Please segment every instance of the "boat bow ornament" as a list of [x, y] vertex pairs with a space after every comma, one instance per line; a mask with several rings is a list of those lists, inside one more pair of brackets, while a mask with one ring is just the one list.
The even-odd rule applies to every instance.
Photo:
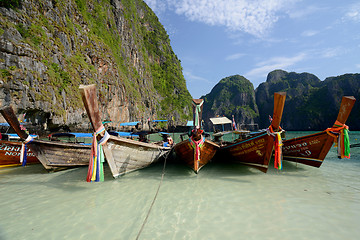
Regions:
[[203, 135], [200, 140], [196, 141], [193, 137], [192, 135], [189, 139], [191, 145], [194, 149], [195, 150], [194, 153], [194, 158], [197, 165], [199, 168], [200, 156], [200, 152], [202, 151], [200, 151], [203, 146], [205, 141], [205, 137]]
[[[87, 178], [87, 182], [96, 181], [94, 182], [104, 181], [104, 175], [103, 164], [105, 160], [103, 149], [103, 145], [107, 142], [110, 137], [110, 136], [103, 125], [101, 125], [101, 126], [98, 130], [94, 132], [91, 150], [91, 156], [90, 158], [88, 171]], [[98, 142], [97, 140], [97, 136], [102, 133], [104, 133], [104, 135]]]
[[268, 135], [270, 135], [274, 137], [274, 167], [277, 169], [282, 170], [282, 148], [283, 144], [282, 142], [281, 133], [285, 131], [279, 126], [279, 130], [281, 130], [276, 132], [273, 130], [273, 128], [271, 124], [268, 129], [267, 127], [267, 131]]
[[195, 128], [201, 129], [201, 123], [199, 115], [200, 115], [202, 104], [203, 106], [204, 101], [200, 101], [202, 102], [199, 104], [195, 104], [193, 101], [192, 104], [194, 105], [195, 109], [194, 129]]
[[325, 130], [330, 136], [334, 137], [335, 146], [337, 146], [338, 150], [338, 158], [350, 158], [350, 142], [348, 133], [350, 128], [346, 125], [336, 120], [334, 126]]
[[22, 163], [22, 166], [25, 166], [27, 161], [27, 144], [33, 141], [34, 138], [29, 135], [28, 135], [26, 139], [22, 142], [21, 152], [20, 153], [20, 163]]

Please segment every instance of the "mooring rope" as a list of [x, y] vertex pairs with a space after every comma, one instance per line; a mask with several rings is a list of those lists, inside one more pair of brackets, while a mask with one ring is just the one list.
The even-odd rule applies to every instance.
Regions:
[[140, 230], [139, 231], [137, 236], [136, 239], [137, 240], [139, 239], [140, 235], [144, 228], [145, 224], [146, 224], [151, 211], [154, 204], [158, 195], [160, 188], [162, 184], [165, 173], [165, 170], [167, 158], [171, 150], [172, 149], [170, 149], [167, 154], [164, 154], [164, 158], [165, 158], [164, 162], [164, 166], [163, 167], [161, 179], [159, 184], [155, 195], [148, 211], [146, 218], [145, 218]]

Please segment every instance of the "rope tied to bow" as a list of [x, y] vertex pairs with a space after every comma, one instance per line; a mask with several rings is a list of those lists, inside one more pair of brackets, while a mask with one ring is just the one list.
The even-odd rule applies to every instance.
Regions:
[[192, 135], [189, 139], [191, 145], [194, 149], [195, 150], [194, 153], [194, 158], [197, 164], [197, 166], [199, 166], [200, 158], [200, 152], [202, 151], [200, 151], [203, 146], [204, 146], [205, 138], [204, 136], [201, 136], [201, 139], [197, 141], [193, 139], [193, 137]]
[[349, 127], [346, 125], [338, 121], [336, 121], [333, 127], [329, 128], [325, 130], [327, 134], [328, 134], [334, 138], [334, 141], [338, 149], [338, 158], [350, 158], [350, 143], [349, 136], [348, 131], [349, 133]]
[[267, 132], [268, 134], [274, 137], [274, 153], [275, 151], [274, 158], [274, 167], [277, 169], [282, 170], [282, 148], [283, 144], [282, 141], [281, 134], [283, 131], [280, 126], [279, 129], [282, 131], [279, 131], [275, 132], [272, 127], [271, 124], [267, 130]]
[[25, 166], [27, 162], [27, 144], [33, 141], [34, 138], [29, 135], [28, 135], [26, 139], [22, 142], [22, 145], [20, 155], [20, 163], [22, 163], [22, 166]]
[[[91, 156], [89, 162], [88, 172], [86, 181], [88, 182], [95, 181], [95, 182], [104, 181], [104, 177], [103, 164], [105, 161], [105, 159], [103, 151], [103, 145], [107, 142], [110, 137], [108, 133], [105, 129], [103, 125], [98, 129], [98, 130], [94, 132], [93, 137], [91, 151]], [[104, 132], [104, 136], [98, 141], [97, 140], [97, 136]]]

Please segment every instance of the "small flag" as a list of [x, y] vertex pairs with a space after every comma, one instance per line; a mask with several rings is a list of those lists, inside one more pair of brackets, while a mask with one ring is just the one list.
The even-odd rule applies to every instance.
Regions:
[[234, 118], [234, 114], [232, 117], [232, 122], [234, 130], [237, 130], [236, 124]]
[[273, 119], [269, 114], [269, 121], [272, 122], [273, 120]]

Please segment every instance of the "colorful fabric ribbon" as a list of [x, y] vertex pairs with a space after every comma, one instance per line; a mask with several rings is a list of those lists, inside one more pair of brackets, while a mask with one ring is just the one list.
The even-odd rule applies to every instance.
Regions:
[[[338, 121], [336, 121], [333, 127], [325, 130], [330, 136], [334, 137], [334, 141], [337, 143], [338, 151], [338, 158], [350, 158], [350, 143], [349, 136], [348, 134], [349, 130], [348, 126]], [[340, 135], [336, 135], [331, 132], [337, 133]]]
[[274, 147], [275, 151], [274, 160], [274, 167], [277, 169], [282, 170], [282, 143], [281, 134], [280, 132], [276, 132], [275, 134], [274, 141]]
[[[103, 146], [107, 141], [110, 137], [110, 136], [103, 126], [102, 126], [95, 132], [94, 132], [92, 145], [91, 150], [91, 156], [90, 158], [88, 171], [87, 178], [87, 182], [96, 181], [94, 182], [104, 181], [104, 177], [103, 164], [105, 161], [105, 159], [103, 151]], [[105, 132], [104, 135], [101, 140], [97, 141], [97, 135], [102, 134], [100, 133]]]
[[237, 130], [236, 123], [235, 124], [234, 114], [232, 117], [232, 124], [235, 131]]
[[192, 135], [189, 139], [191, 145], [194, 149], [195, 150], [194, 153], [194, 159], [198, 165], [200, 161], [200, 151], [203, 146], [205, 141], [205, 137], [203, 135], [200, 140], [197, 141], [193, 139]]
[[274, 153], [275, 151], [274, 158], [274, 167], [277, 169], [282, 170], [282, 148], [283, 142], [282, 144], [281, 132], [283, 131], [280, 126], [279, 129], [282, 131], [278, 132], [274, 132], [274, 131], [271, 124], [267, 130], [269, 135], [272, 135], [274, 138]]
[[194, 127], [197, 128], [201, 129], [201, 124], [199, 114], [200, 116], [201, 108], [202, 104], [203, 106], [204, 101], [203, 101], [198, 105], [196, 105], [193, 103], [195, 106], [195, 112]]
[[22, 143], [22, 145], [20, 155], [20, 163], [22, 163], [22, 166], [25, 166], [27, 162], [27, 144], [33, 141], [33, 139], [29, 134], [28, 136]]

